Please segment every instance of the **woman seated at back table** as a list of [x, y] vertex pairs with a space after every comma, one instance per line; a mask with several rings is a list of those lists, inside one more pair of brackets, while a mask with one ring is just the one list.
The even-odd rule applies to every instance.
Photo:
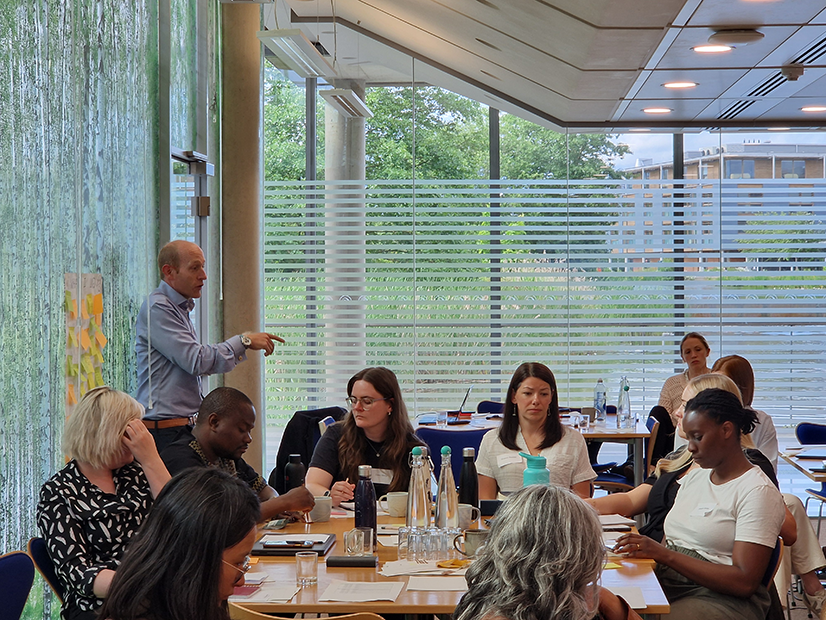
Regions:
[[636, 620], [640, 618], [623, 600], [597, 585], [605, 558], [601, 527], [595, 514], [569, 491], [553, 485], [532, 485], [517, 491], [508, 497], [497, 512], [485, 544], [467, 571], [468, 590], [457, 605], [453, 620], [592, 620], [598, 616], [606, 620]]
[[411, 471], [409, 456], [413, 447], [424, 444], [414, 434], [395, 374], [384, 366], [363, 369], [348, 381], [346, 402], [349, 410], [343, 420], [329, 427], [316, 445], [305, 480], [307, 488], [317, 497], [329, 492], [334, 506], [353, 500], [359, 465], [371, 465], [373, 481], [377, 496], [393, 491], [407, 491]]
[[250, 569], [249, 556], [256, 538], [256, 525], [260, 517], [260, 501], [248, 485], [236, 477], [216, 468], [190, 468], [175, 476], [162, 491], [139, 533], [135, 536], [112, 583], [109, 594], [101, 611], [100, 618], [110, 620], [229, 620], [227, 601], [235, 586], [244, 584], [244, 576]]
[[524, 363], [516, 369], [509, 386], [501, 426], [486, 433], [482, 439], [476, 463], [479, 482], [479, 499], [495, 499], [498, 493], [509, 494], [523, 487], [523, 472], [526, 465], [519, 452], [546, 457], [551, 483], [570, 489], [583, 498], [590, 497], [592, 480], [597, 476], [591, 467], [585, 441], [579, 432], [562, 424], [559, 417], [558, 392], [554, 376], [548, 367], [540, 363]]
[[66, 466], [43, 485], [37, 509], [37, 522], [57, 575], [65, 590], [63, 620], [90, 620], [94, 619], [130, 540], [146, 517], [153, 501], [170, 477], [158, 454], [154, 440], [142, 422], [144, 408], [128, 394], [103, 386], [89, 391], [81, 399], [65, 423], [62, 449], [71, 459]]
[[642, 534], [626, 534], [618, 538], [615, 551], [633, 558], [651, 558], [657, 562], [657, 575], [671, 606], [669, 618], [679, 620], [743, 618], [749, 620], [764, 620], [770, 604], [769, 593], [761, 581], [766, 571], [786, 514], [784, 502], [778, 490], [761, 470], [749, 462], [742, 449], [740, 435], [751, 431], [756, 421], [755, 413], [743, 407], [735, 395], [720, 389], [705, 389], [686, 404], [682, 425], [689, 442], [687, 448], [700, 468], [689, 471], [683, 478], [672, 508], [665, 519], [665, 544], [661, 544]]

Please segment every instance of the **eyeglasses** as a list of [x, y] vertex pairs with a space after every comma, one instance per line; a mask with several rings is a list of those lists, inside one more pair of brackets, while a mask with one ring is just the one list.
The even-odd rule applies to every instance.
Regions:
[[243, 574], [248, 573], [252, 567], [249, 556], [246, 556], [242, 565], [234, 564], [228, 562], [222, 559], [222, 562], [233, 568]]
[[382, 398], [376, 399], [369, 397], [364, 397], [360, 398], [351, 396], [345, 399], [345, 401], [351, 410], [356, 404], [360, 402], [362, 406], [365, 410], [370, 408], [375, 402], [388, 400], [388, 398]]

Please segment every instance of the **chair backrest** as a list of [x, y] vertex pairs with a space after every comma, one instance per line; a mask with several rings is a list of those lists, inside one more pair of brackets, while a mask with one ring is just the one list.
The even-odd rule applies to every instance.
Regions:
[[280, 495], [286, 492], [284, 476], [284, 471], [290, 454], [300, 454], [302, 463], [308, 468], [313, 451], [321, 435], [318, 422], [329, 415], [337, 421], [344, 417], [346, 410], [342, 407], [328, 407], [320, 409], [296, 411], [285, 428], [276, 458], [276, 464], [269, 477], [269, 483]]
[[62, 604], [64, 597], [64, 587], [57, 577], [51, 557], [49, 556], [45, 540], [39, 537], [34, 537], [29, 540], [27, 548], [29, 555], [38, 571], [48, 583]]
[[660, 422], [651, 415], [646, 421], [646, 425], [650, 433], [649, 438], [645, 440], [647, 444], [646, 455], [646, 460], [644, 472], [644, 476], [647, 477], [651, 472], [656, 463], [654, 461], [654, 452], [656, 444], [656, 440], [659, 432]]
[[0, 620], [19, 620], [25, 605], [34, 580], [34, 566], [31, 557], [22, 551], [16, 551], [0, 556], [0, 602]]
[[804, 422], [800, 422], [795, 429], [795, 434], [798, 441], [801, 445], [818, 445], [822, 444], [826, 445], [826, 425]]
[[762, 579], [761, 580], [761, 584], [766, 587], [772, 582], [779, 567], [783, 552], [783, 544], [782, 539], [778, 537], [777, 543], [771, 554], [769, 563]]
[[[256, 611], [234, 602], [229, 601], [229, 615], [232, 620], [286, 620], [286, 618], [271, 615]], [[369, 612], [359, 612], [351, 614], [336, 615], [336, 620], [383, 620], [382, 616]], [[294, 617], [290, 615], [290, 620]]]
[[478, 452], [482, 437], [491, 429], [443, 429], [428, 427], [418, 427], [415, 432], [418, 437], [427, 444], [434, 467], [434, 474], [438, 480], [441, 469], [441, 448], [446, 445], [451, 447], [451, 464], [455, 481], [458, 485], [458, 478], [463, 459], [461, 450], [466, 447], [472, 447]]
[[481, 414], [482, 413], [502, 413], [504, 410], [504, 403], [495, 401], [487, 400], [481, 400], [477, 405], [476, 412]]

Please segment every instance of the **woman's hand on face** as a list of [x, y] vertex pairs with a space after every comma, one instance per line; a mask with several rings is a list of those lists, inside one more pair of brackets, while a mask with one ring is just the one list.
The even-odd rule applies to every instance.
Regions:
[[623, 555], [630, 558], [639, 558], [656, 559], [660, 556], [660, 552], [666, 548], [645, 535], [633, 534], [626, 534], [618, 538], [616, 544], [612, 550], [616, 553]]
[[333, 484], [333, 485], [330, 491], [333, 506], [337, 506], [344, 502], [353, 501], [355, 485], [345, 481], [340, 481]]
[[141, 420], [133, 420], [127, 426], [122, 439], [123, 444], [132, 454], [139, 463], [143, 463], [148, 459], [159, 458], [157, 448], [154, 439], [146, 427]]

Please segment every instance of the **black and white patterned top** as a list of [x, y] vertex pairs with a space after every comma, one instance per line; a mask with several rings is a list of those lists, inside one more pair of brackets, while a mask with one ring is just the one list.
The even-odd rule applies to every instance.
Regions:
[[116, 494], [105, 493], [82, 474], [76, 463], [74, 459], [42, 486], [37, 511], [37, 522], [58, 576], [65, 589], [64, 610], [91, 611], [103, 604], [93, 593], [93, 582], [102, 569], [116, 569], [132, 536], [136, 533], [148, 513], [153, 501], [149, 483], [140, 465], [135, 461], [113, 472]]

